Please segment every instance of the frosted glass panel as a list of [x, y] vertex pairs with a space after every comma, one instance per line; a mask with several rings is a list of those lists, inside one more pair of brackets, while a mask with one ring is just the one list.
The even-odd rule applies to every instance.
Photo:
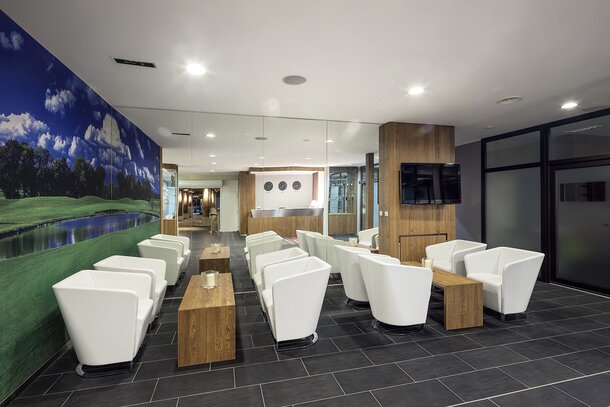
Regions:
[[565, 280], [594, 287], [601, 290], [610, 290], [610, 275], [608, 268], [610, 257], [609, 243], [610, 239], [610, 203], [609, 199], [610, 177], [610, 165], [602, 166], [561, 170], [557, 170], [555, 184], [556, 222], [556, 277]]
[[513, 165], [532, 163], [536, 163], [540, 161], [540, 135], [538, 131], [526, 134], [486, 143], [486, 168], [492, 168]]
[[550, 159], [552, 160], [573, 158], [610, 153], [610, 115], [569, 124], [551, 129], [550, 144]]
[[516, 170], [486, 173], [486, 238], [489, 248], [501, 246], [505, 246], [540, 251], [541, 243], [541, 226], [540, 213], [541, 209], [540, 190], [540, 169], [536, 167]]

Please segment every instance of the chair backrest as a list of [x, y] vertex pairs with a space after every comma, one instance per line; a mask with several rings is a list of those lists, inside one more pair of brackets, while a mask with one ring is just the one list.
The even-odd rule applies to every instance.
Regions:
[[178, 255], [178, 257], [184, 257], [184, 253], [185, 247], [183, 243], [176, 241], [165, 240], [153, 239], [149, 239], [150, 243], [151, 246], [167, 248], [171, 248], [177, 251]]
[[260, 238], [277, 235], [278, 234], [274, 231], [266, 231], [258, 233], [252, 234], [251, 234], [245, 237], [245, 240], [246, 246], [252, 241], [258, 238]]
[[348, 246], [348, 242], [340, 240], [335, 239], [331, 237], [326, 237], [326, 239], [322, 239], [316, 238], [315, 240], [317, 257], [318, 257], [326, 262], [331, 265], [331, 273], [339, 273], [340, 269], [337, 258], [335, 247], [338, 246]]
[[308, 231], [302, 230], [296, 230], [296, 231], [299, 247], [300, 248], [305, 251], [309, 253], [308, 250], [306, 234], [308, 233]]
[[469, 254], [478, 252], [486, 250], [487, 244], [473, 241], [459, 240], [454, 241], [453, 253], [451, 259], [452, 268], [452, 272], [459, 275], [466, 276], [466, 272], [465, 268], [464, 257]]
[[312, 334], [316, 329], [322, 307], [331, 269], [330, 265], [315, 257], [306, 257], [289, 263], [305, 262], [305, 271], [298, 273], [292, 273], [276, 280], [271, 284], [273, 299], [273, 316], [274, 320], [273, 327], [276, 340], [280, 341], [284, 340], [302, 338]]
[[307, 252], [308, 252], [310, 256], [317, 256], [315, 250], [314, 237], [318, 236], [322, 236], [322, 234], [318, 232], [306, 231], [304, 231], [305, 239], [307, 247]]
[[337, 262], [340, 271], [345, 293], [348, 298], [353, 300], [366, 302], [369, 300], [361, 273], [358, 255], [361, 254], [371, 254], [370, 249], [355, 247], [336, 245], [335, 248], [337, 258]]
[[155, 259], [131, 256], [114, 255], [106, 258], [98, 262], [93, 265], [95, 270], [142, 273], [147, 274], [151, 277], [152, 281], [151, 292], [151, 298], [154, 298], [154, 290], [158, 283], [165, 281], [166, 267], [165, 261], [159, 259]]
[[544, 259], [544, 254], [532, 251], [506, 247], [501, 247], [498, 262], [498, 274], [502, 275], [502, 313], [507, 314], [524, 312], [528, 305], [538, 276]]
[[302, 249], [295, 247], [290, 248], [261, 254], [256, 257], [256, 265], [255, 274], [262, 272], [266, 266], [283, 262], [296, 259], [308, 257], [308, 253]]
[[159, 259], [165, 261], [166, 265], [165, 279], [170, 286], [175, 285], [178, 279], [180, 272], [180, 261], [179, 250], [174, 247], [168, 247], [155, 245], [151, 239], [146, 239], [137, 244], [140, 256], [144, 258]]
[[249, 248], [249, 268], [250, 276], [253, 277], [257, 269], [256, 264], [257, 260], [257, 256], [262, 254], [276, 251], [281, 250], [284, 240], [281, 236], [275, 235], [261, 238], [251, 242]]
[[150, 240], [151, 239], [156, 240], [163, 240], [179, 242], [183, 244], [185, 250], [190, 250], [190, 238], [185, 236], [180, 236], [164, 234], [158, 234], [151, 236]]
[[359, 243], [360, 242], [364, 242], [368, 243], [372, 242], [372, 236], [379, 233], [379, 228], [377, 227], [373, 227], [375, 228], [366, 229], [361, 231], [357, 234]]
[[361, 267], [361, 271], [371, 307], [372, 315], [380, 321], [391, 325], [404, 326], [425, 323], [428, 309], [432, 279], [432, 273], [431, 269], [396, 264], [397, 259], [371, 255], [359, 255], [359, 260]]

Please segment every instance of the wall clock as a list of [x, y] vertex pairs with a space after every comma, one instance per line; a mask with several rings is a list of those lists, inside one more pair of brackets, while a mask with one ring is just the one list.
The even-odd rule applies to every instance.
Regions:
[[265, 181], [264, 187], [265, 191], [269, 192], [270, 191], [273, 189], [273, 183], [269, 181], [267, 181], [266, 183]]
[[287, 186], [287, 183], [285, 181], [281, 181], [278, 185], [279, 190], [283, 191], [286, 190]]
[[301, 188], [301, 184], [300, 181], [294, 181], [292, 184], [292, 188], [296, 191], [297, 191]]

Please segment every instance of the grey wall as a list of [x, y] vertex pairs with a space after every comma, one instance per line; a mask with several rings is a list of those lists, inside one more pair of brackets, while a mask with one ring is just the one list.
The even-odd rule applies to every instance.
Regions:
[[456, 163], [461, 164], [461, 189], [462, 203], [456, 206], [456, 238], [461, 239], [477, 241], [481, 241], [481, 172], [480, 168], [481, 158], [481, 142], [475, 142], [456, 147], [455, 153], [456, 157]]

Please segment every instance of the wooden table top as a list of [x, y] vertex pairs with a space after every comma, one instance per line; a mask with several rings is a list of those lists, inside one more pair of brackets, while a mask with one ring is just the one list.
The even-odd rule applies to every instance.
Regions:
[[218, 259], [229, 258], [230, 258], [230, 247], [228, 246], [222, 246], [220, 252], [216, 253], [213, 253], [211, 247], [206, 247], [203, 251], [200, 260]]
[[211, 289], [202, 288], [202, 279], [201, 275], [195, 275], [191, 277], [178, 311], [182, 311], [196, 309], [231, 306], [235, 306], [235, 299], [231, 274], [221, 273], [218, 276], [218, 287]]
[[[447, 286], [458, 285], [481, 284], [480, 282], [463, 276], [435, 268], [433, 268], [433, 285], [438, 287], [443, 288]], [[421, 267], [421, 263], [416, 261], [407, 261], [400, 264], [412, 266]]]

